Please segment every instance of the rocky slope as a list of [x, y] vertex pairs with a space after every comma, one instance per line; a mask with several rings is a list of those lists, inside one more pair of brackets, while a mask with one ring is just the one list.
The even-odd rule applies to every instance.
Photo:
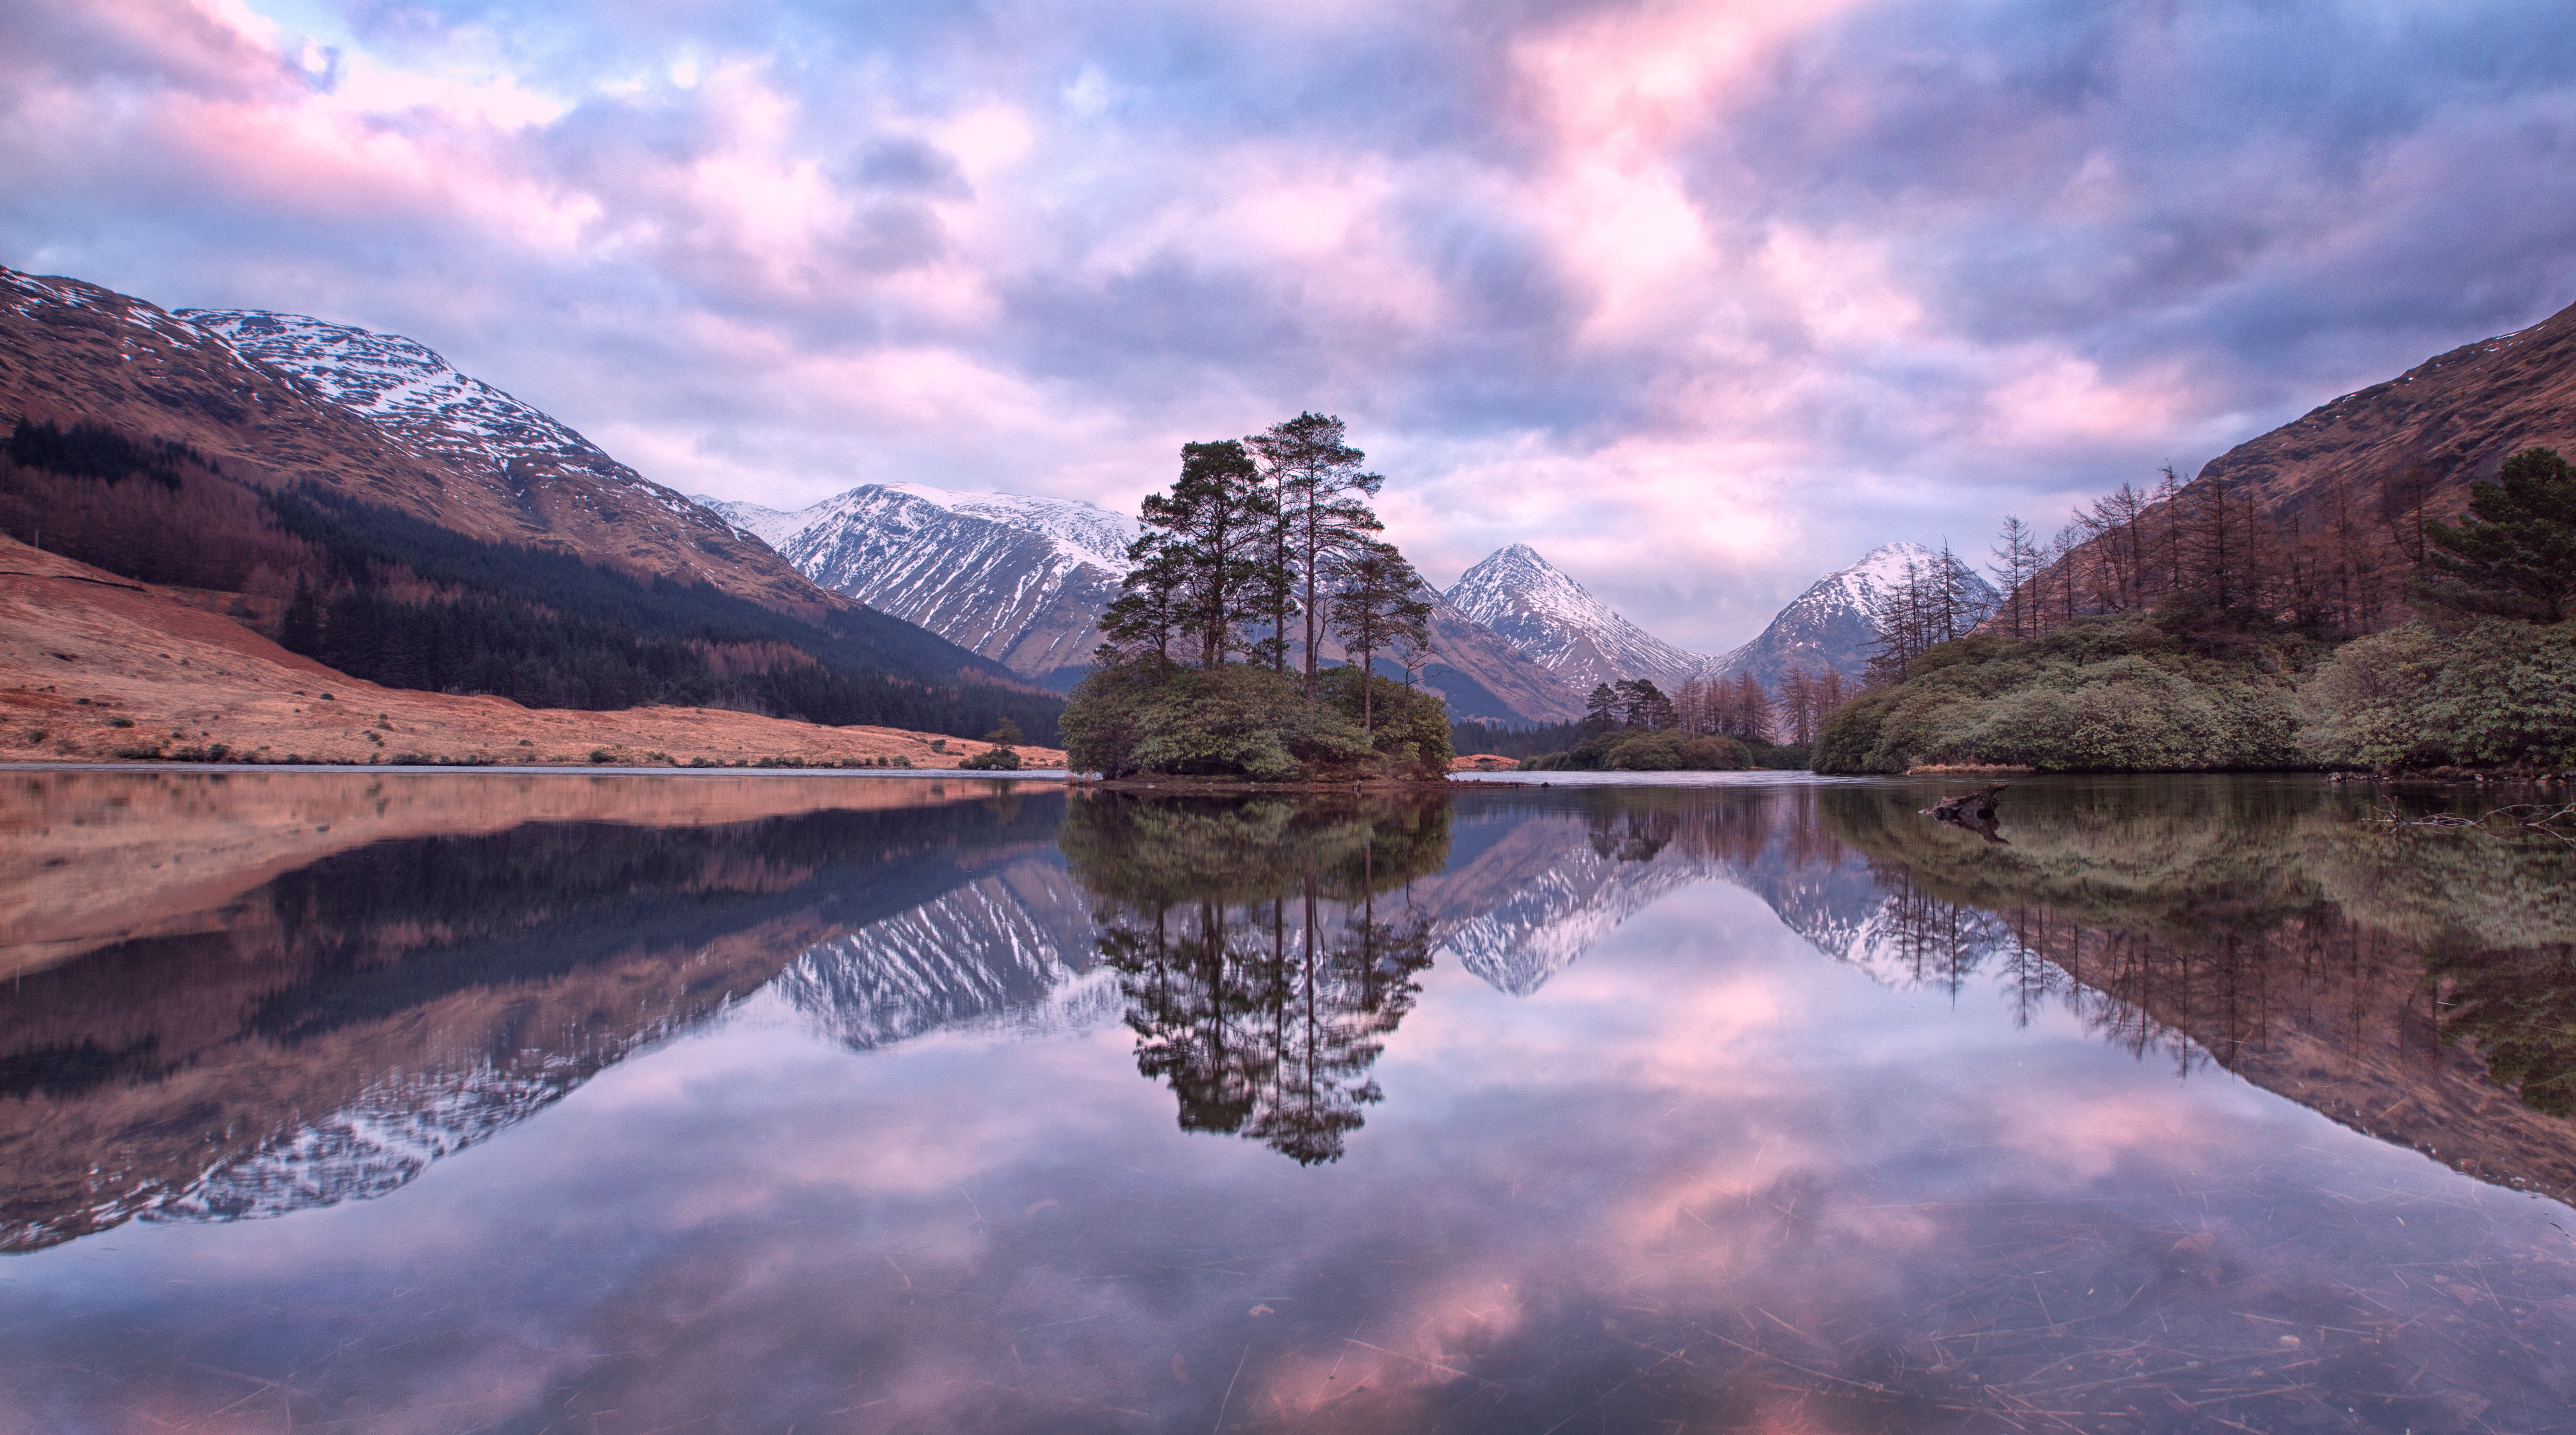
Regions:
[[[1839, 672], [1848, 682], [1861, 679], [1880, 632], [1873, 608], [1902, 582], [1908, 561], [1927, 571], [1939, 561], [1937, 552], [1919, 543], [1893, 542], [1874, 548], [1857, 563], [1823, 577], [1783, 609], [1755, 640], [1707, 662], [1706, 674], [1724, 680], [1749, 672], [1773, 692], [1792, 670]], [[1981, 578], [1976, 581], [1983, 596], [1992, 599], [1993, 590]]]
[[1096, 623], [1128, 568], [1124, 551], [1136, 534], [1135, 520], [1083, 502], [997, 494], [959, 493], [914, 484], [870, 484], [790, 514], [742, 503], [709, 502], [741, 531], [766, 542], [816, 584], [919, 626], [1031, 679], [1061, 688], [1079, 677], [1097, 640]]
[[223, 471], [265, 489], [312, 481], [484, 540], [556, 548], [632, 573], [706, 584], [771, 607], [812, 617], [838, 605], [762, 545], [744, 540], [723, 521], [617, 463], [566, 427], [465, 375], [416, 342], [294, 316], [239, 311], [180, 314], [81, 281], [0, 270], [0, 426], [20, 420], [101, 423], [130, 434], [182, 441], [216, 460]]
[[1472, 565], [1443, 596], [1464, 617], [1493, 633], [1580, 695], [1597, 685], [1644, 677], [1670, 690], [1697, 673], [1706, 659], [1662, 641], [1625, 619], [1526, 544], [1513, 544]]

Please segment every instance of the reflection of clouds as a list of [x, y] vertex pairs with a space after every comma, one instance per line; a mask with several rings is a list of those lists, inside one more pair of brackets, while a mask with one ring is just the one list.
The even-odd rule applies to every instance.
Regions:
[[[1255, 1420], [1348, 1431], [1607, 1425], [1867, 1426], [1843, 1382], [1889, 1382], [1937, 1406], [1987, 1398], [1928, 1370], [1953, 1358], [2000, 1385], [2061, 1361], [2072, 1329], [2186, 1350], [2233, 1382], [2287, 1361], [2276, 1335], [2350, 1321], [2334, 1292], [2365, 1287], [2395, 1322], [2462, 1303], [2382, 1284], [2391, 1262], [2487, 1260], [2568, 1298], [2576, 1286], [2540, 1203], [2486, 1191], [2234, 1084], [2173, 1080], [2052, 1008], [2018, 1028], [1980, 984], [1892, 989], [1814, 951], [1751, 891], [1703, 880], [1640, 907], [1540, 990], [1518, 996], [1445, 962], [1375, 1069], [1389, 1095], [1341, 1164], [1302, 1170], [1248, 1143], [1174, 1131], [1168, 1094], [1135, 1076], [1127, 1033], [969, 1019], [904, 1027], [893, 1043], [853, 1053], [774, 986], [719, 1025], [607, 1070], [534, 1125], [443, 1163], [393, 1201], [230, 1230], [221, 1268], [169, 1246], [91, 1251], [119, 1291], [206, 1279], [210, 1289], [150, 1315], [59, 1295], [17, 1361], [188, 1358], [227, 1370], [294, 1370], [313, 1403], [378, 1429], [431, 1429], [456, 1420], [619, 1429], [710, 1423], [1038, 1431], [1117, 1424], [1186, 1429]], [[887, 953], [934, 954], [937, 932], [1011, 934], [1017, 921], [910, 927], [887, 925]], [[69, 1254], [13, 1264], [38, 1291], [60, 1292]], [[2390, 1330], [2385, 1349], [2438, 1360], [2454, 1382], [2473, 1368]], [[2432, 1198], [2471, 1218], [2399, 1227], [2394, 1216]], [[290, 1330], [237, 1318], [261, 1301], [310, 1313]], [[318, 1359], [357, 1334], [400, 1355]], [[2387, 1373], [2353, 1345], [2356, 1390]], [[171, 1419], [219, 1406], [190, 1385]]]

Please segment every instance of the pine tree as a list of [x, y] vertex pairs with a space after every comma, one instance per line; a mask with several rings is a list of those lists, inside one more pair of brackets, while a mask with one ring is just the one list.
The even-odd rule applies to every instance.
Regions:
[[1119, 666], [1151, 656], [1160, 669], [1173, 665], [1172, 646], [1184, 623], [1181, 599], [1186, 569], [1185, 558], [1166, 533], [1147, 532], [1128, 547], [1130, 566], [1121, 596], [1107, 605], [1099, 623], [1104, 639], [1096, 658], [1103, 666]]
[[1617, 713], [1621, 696], [1608, 683], [1600, 683], [1588, 694], [1583, 725], [1589, 733], [1597, 734], [1609, 731], [1618, 725]]
[[1304, 618], [1303, 676], [1307, 699], [1314, 699], [1320, 645], [1329, 615], [1322, 607], [1335, 556], [1359, 552], [1384, 527], [1364, 500], [1380, 491], [1384, 476], [1362, 471], [1365, 453], [1347, 444], [1345, 424], [1337, 417], [1305, 412], [1245, 441], [1258, 461], [1275, 506], [1274, 567], [1264, 581], [1271, 617], [1283, 646], [1289, 607], [1296, 606]]
[[1183, 621], [1178, 625], [1196, 646], [1198, 666], [1212, 670], [1252, 648], [1243, 626], [1260, 616], [1253, 606], [1261, 578], [1260, 546], [1278, 504], [1261, 486], [1255, 464], [1240, 442], [1185, 443], [1182, 470], [1168, 494], [1149, 495], [1142, 507], [1142, 522], [1168, 540], [1159, 552], [1169, 555], [1178, 581], [1174, 600]]
[[1376, 653], [1401, 645], [1428, 652], [1427, 622], [1434, 604], [1425, 595], [1428, 587], [1392, 543], [1374, 542], [1343, 557], [1334, 567], [1338, 588], [1327, 602], [1329, 625], [1362, 673], [1363, 732], [1373, 732], [1373, 663]]
[[2533, 447], [2504, 461], [2496, 482], [2471, 485], [2469, 510], [2456, 525], [2425, 522], [2426, 563], [2434, 576], [2414, 590], [2422, 600], [2452, 610], [2555, 624], [2566, 618], [2576, 597], [2576, 470], [2554, 450]]

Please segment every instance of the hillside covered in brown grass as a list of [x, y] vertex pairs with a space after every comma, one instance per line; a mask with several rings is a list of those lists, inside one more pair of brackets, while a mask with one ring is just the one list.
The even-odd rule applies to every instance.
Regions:
[[[972, 738], [1007, 722], [1038, 740], [1052, 738], [1059, 701], [963, 648], [812, 584], [772, 551], [680, 495], [649, 482], [551, 419], [451, 370], [440, 373], [467, 394], [452, 414], [405, 412], [398, 423], [306, 374], [264, 361], [209, 318], [203, 324], [89, 284], [0, 271], [0, 533], [146, 587], [191, 590], [191, 603], [344, 675], [391, 689], [493, 695], [530, 707], [632, 712], [657, 707], [724, 708], [834, 726], [900, 727]], [[163, 607], [90, 605], [88, 621], [158, 621]], [[430, 361], [437, 356], [406, 341], [334, 328]], [[128, 636], [148, 652], [168, 645], [146, 630]]]
[[[880, 726], [827, 726], [729, 710], [656, 706], [607, 711], [529, 708], [504, 698], [434, 693], [365, 683], [286, 650], [223, 612], [226, 594], [142, 584], [0, 537], [0, 759], [61, 761], [172, 760], [254, 762], [733, 766], [751, 765], [952, 767], [987, 744]], [[1064, 756], [1058, 749], [1025, 744], [1015, 750], [1029, 766], [1057, 766]]]

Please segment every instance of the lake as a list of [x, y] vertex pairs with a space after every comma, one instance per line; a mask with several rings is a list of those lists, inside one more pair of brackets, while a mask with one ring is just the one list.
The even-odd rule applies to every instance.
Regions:
[[1991, 827], [1940, 824], [1920, 810], [1976, 783], [1762, 778], [1469, 786], [1425, 795], [1150, 797], [1022, 780], [17, 770], [0, 816], [0, 1431], [2176, 1431], [2576, 1429], [2576, 847], [2549, 834], [2375, 821], [2485, 812], [2511, 795], [2269, 777], [2028, 778], [2003, 792]]

